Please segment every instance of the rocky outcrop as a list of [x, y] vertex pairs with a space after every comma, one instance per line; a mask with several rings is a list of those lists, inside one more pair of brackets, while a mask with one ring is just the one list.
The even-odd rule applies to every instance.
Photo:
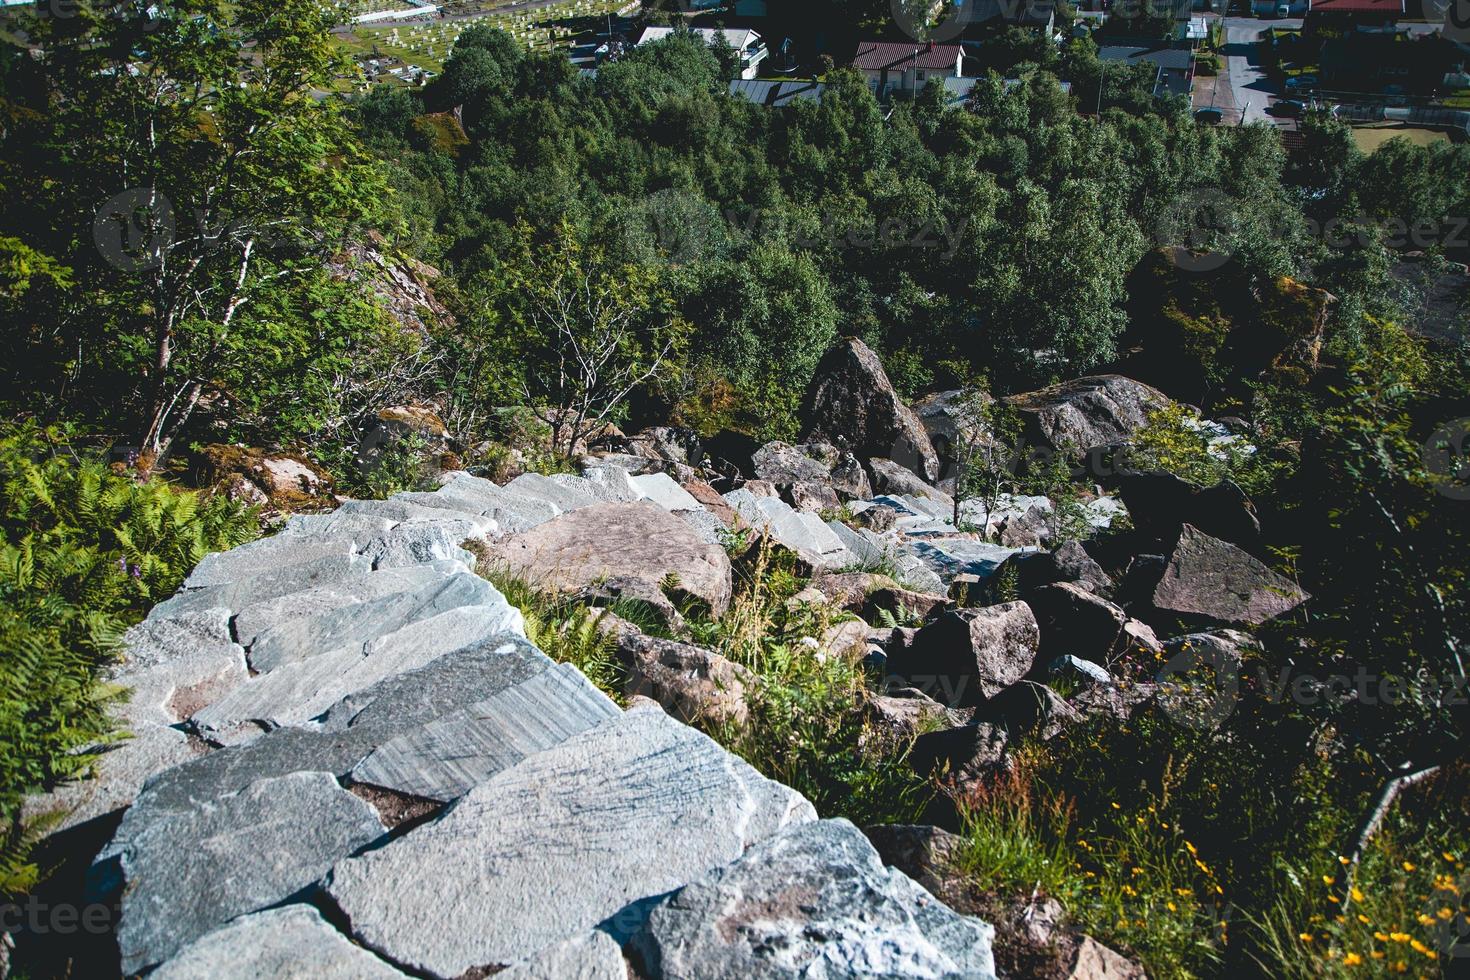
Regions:
[[1082, 378], [1008, 398], [1007, 403], [1021, 414], [1024, 438], [1027, 449], [1054, 452], [1082, 453], [1127, 442], [1147, 421], [1148, 413], [1169, 403], [1167, 396], [1154, 388], [1120, 375], [1102, 375]]
[[931, 482], [939, 477], [938, 458], [923, 426], [895, 392], [877, 355], [862, 341], [850, 337], [829, 350], [820, 361], [805, 400], [806, 441], [825, 441], [850, 450], [860, 458], [888, 458]]
[[366, 241], [350, 245], [327, 266], [334, 276], [363, 285], [404, 329], [422, 337], [427, 337], [431, 323], [453, 324], [454, 318], [433, 292], [433, 285], [440, 276], [440, 271], [409, 256], [391, 255], [389, 243], [379, 232], [370, 231]]
[[1152, 602], [1159, 610], [1221, 622], [1257, 625], [1288, 612], [1309, 598], [1295, 583], [1276, 573], [1244, 551], [1185, 524], [1152, 596]]
[[[819, 976], [960, 976], [982, 980], [995, 977], [991, 927], [977, 920], [955, 914], [904, 874], [884, 867], [869, 841], [846, 820], [828, 820], [794, 826], [751, 849], [744, 857], [676, 891], [653, 908], [631, 944], [649, 975], [668, 977], [738, 977], [801, 978]], [[872, 941], [875, 932], [885, 937], [881, 944]]]
[[331, 476], [300, 453], [275, 452], [226, 444], [210, 444], [201, 451], [197, 477], [200, 483], [216, 487], [220, 492], [247, 505], [264, 506], [280, 510], [329, 509], [335, 505]]
[[579, 509], [498, 542], [491, 551], [491, 560], [540, 587], [574, 593], [606, 578], [628, 577], [643, 580], [656, 588], [673, 576], [680, 590], [706, 601], [717, 616], [725, 611], [731, 598], [731, 566], [723, 549], [700, 538], [689, 526], [652, 502], [597, 504]]

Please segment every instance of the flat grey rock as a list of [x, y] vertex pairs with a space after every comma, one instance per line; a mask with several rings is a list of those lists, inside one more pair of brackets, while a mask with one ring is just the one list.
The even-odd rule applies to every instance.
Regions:
[[462, 543], [473, 538], [482, 538], [493, 532], [493, 528], [487, 529], [484, 523], [456, 519], [444, 521], [402, 524], [383, 534], [372, 537], [359, 545], [359, 553], [371, 561], [374, 569], [411, 565], [446, 560], [457, 561], [466, 568], [474, 568], [474, 557], [461, 547]]
[[750, 846], [790, 823], [815, 819], [811, 805], [796, 792], [766, 779], [703, 735], [652, 708], [632, 711], [499, 773], [466, 794], [436, 820], [385, 846], [338, 863], [327, 888], [349, 920], [355, 938], [410, 969], [450, 978], [476, 967], [507, 965], [601, 925], [616, 938], [640, 926], [642, 904], [738, 857]]
[[638, 499], [636, 493], [631, 496], [617, 484], [609, 480], [594, 481], [585, 476], [564, 473], [550, 476], [552, 482], [564, 488], [587, 496], [594, 502], [625, 502]]
[[148, 621], [166, 620], [211, 609], [239, 610], [250, 605], [323, 586], [347, 578], [358, 577], [372, 570], [371, 559], [355, 554], [334, 554], [329, 556], [272, 569], [241, 579], [204, 588], [186, 589], [155, 607], [149, 614]]
[[316, 654], [355, 644], [362, 644], [411, 624], [459, 607], [491, 604], [499, 595], [487, 580], [470, 573], [450, 575], [415, 592], [402, 592], [277, 623], [258, 634], [249, 648], [248, 656], [251, 667], [260, 673], [306, 659]]
[[435, 494], [459, 509], [465, 509], [493, 518], [497, 523], [501, 534], [519, 533], [555, 517], [560, 511], [551, 501], [508, 492], [490, 481], [467, 475], [460, 475], [440, 488]]
[[267, 630], [356, 603], [365, 602], [401, 593], [414, 592], [440, 585], [448, 577], [466, 570], [456, 562], [436, 562], [427, 564], [373, 571], [320, 584], [237, 607], [233, 620], [233, 636], [248, 648]]
[[701, 540], [709, 544], [722, 545], [727, 529], [717, 516], [702, 508], [698, 510], [682, 510], [674, 511], [675, 515], [686, 523]]
[[122, 887], [117, 935], [123, 971], [130, 974], [153, 966], [234, 917], [280, 903], [316, 882], [336, 861], [375, 840], [385, 832], [371, 806], [341, 788], [329, 773], [301, 772], [253, 783], [240, 792], [177, 811], [142, 810], [141, 820], [130, 810], [97, 864], [115, 863]]
[[114, 714], [129, 726], [177, 724], [201, 705], [210, 703], [248, 680], [243, 648], [232, 640], [229, 609], [209, 608], [171, 618], [145, 620], [124, 634], [124, 661], [108, 673], [111, 681], [129, 689], [128, 702], [118, 706]]
[[489, 698], [385, 742], [352, 770], [352, 780], [426, 799], [450, 802], [491, 776], [536, 753], [558, 745], [574, 735], [621, 714], [620, 708], [569, 664], [559, 664]]
[[497, 529], [493, 519], [466, 514], [447, 515], [442, 509], [427, 507], [405, 500], [391, 498], [384, 500], [350, 500], [343, 503], [339, 509], [340, 514], [364, 514], [381, 517], [395, 521], [398, 525], [417, 523], [439, 523], [449, 519], [460, 519], [479, 524], [484, 532], [494, 533]]
[[777, 497], [757, 496], [743, 488], [724, 494], [725, 500], [732, 506], [743, 521], [753, 527], [767, 533], [784, 546], [814, 559], [816, 563], [836, 565], [852, 557], [835, 533], [815, 514], [798, 512]]
[[628, 967], [618, 944], [606, 932], [594, 931], [582, 936], [559, 943], [495, 975], [500, 980], [628, 980]]
[[642, 497], [670, 511], [701, 511], [705, 508], [689, 493], [666, 473], [659, 472], [632, 477], [632, 481]]
[[398, 522], [393, 520], [368, 514], [359, 514], [332, 512], [323, 514], [297, 514], [288, 518], [283, 528], [284, 533], [323, 536], [328, 535], [348, 537], [354, 540], [365, 540], [391, 530]]
[[995, 978], [991, 925], [953, 912], [901, 872], [884, 866], [868, 840], [846, 820], [826, 820], [791, 827], [659, 902], [631, 944], [642, 955], [649, 977], [724, 980], [872, 977]]
[[[553, 666], [552, 661], [519, 635], [506, 634], [483, 643], [453, 651], [416, 670], [395, 675], [343, 699], [325, 712], [320, 728], [279, 728], [249, 741], [197, 757], [199, 749], [183, 764], [157, 772], [134, 810], [183, 810], [240, 790], [254, 782], [299, 771], [323, 771], [342, 777], [377, 747], [403, 733], [489, 697]], [[183, 735], [172, 729], [162, 729], [177, 736], [183, 742]]]
[[465, 606], [419, 621], [361, 645], [328, 652], [256, 676], [192, 716], [193, 723], [201, 733], [226, 732], [248, 722], [268, 728], [306, 723], [345, 697], [368, 688], [379, 681], [420, 667], [445, 654], [510, 632], [524, 633], [522, 613], [502, 600], [498, 604]]
[[558, 514], [565, 514], [597, 502], [591, 494], [580, 489], [566, 486], [558, 483], [550, 478], [536, 473], [523, 473], [505, 485], [504, 489], [508, 495], [545, 501], [553, 506]]
[[340, 980], [403, 980], [407, 976], [362, 948], [351, 943], [324, 920], [318, 911], [309, 905], [295, 904], [244, 915], [191, 943], [149, 975], [150, 980]]
[[185, 588], [192, 589], [223, 585], [264, 573], [276, 572], [285, 567], [330, 557], [346, 558], [356, 553], [355, 543], [348, 537], [322, 537], [284, 533], [245, 544], [229, 551], [206, 555], [187, 578]]
[[641, 499], [641, 494], [629, 471], [620, 466], [592, 464], [584, 467], [583, 476], [591, 483], [603, 488], [617, 500], [624, 502], [629, 502]]

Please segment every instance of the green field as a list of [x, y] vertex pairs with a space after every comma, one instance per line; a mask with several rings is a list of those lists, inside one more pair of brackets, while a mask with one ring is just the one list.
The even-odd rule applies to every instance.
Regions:
[[1404, 138], [1418, 146], [1426, 146], [1436, 142], [1449, 140], [1448, 134], [1439, 130], [1393, 124], [1353, 127], [1353, 136], [1359, 147], [1364, 153], [1371, 153], [1388, 141], [1395, 138]]

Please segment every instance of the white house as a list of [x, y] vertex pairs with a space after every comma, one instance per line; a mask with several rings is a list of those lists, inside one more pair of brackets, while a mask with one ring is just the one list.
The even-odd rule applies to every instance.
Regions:
[[959, 45], [944, 45], [931, 42], [860, 42], [852, 64], [864, 73], [870, 86], [881, 98], [893, 92], [915, 93], [923, 90], [930, 79], [942, 80], [962, 77], [963, 52]]
[[[766, 59], [768, 52], [765, 42], [757, 32], [747, 29], [694, 28], [691, 33], [700, 38], [707, 44], [713, 43], [718, 35], [722, 35], [740, 57], [740, 78], [748, 80], [758, 77], [760, 64]], [[648, 27], [640, 37], [637, 46], [663, 39], [675, 33], [677, 29], [670, 27]]]

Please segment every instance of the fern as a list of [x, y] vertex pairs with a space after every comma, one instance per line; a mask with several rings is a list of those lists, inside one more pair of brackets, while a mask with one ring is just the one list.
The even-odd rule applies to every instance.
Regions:
[[0, 679], [0, 899], [33, 887], [41, 872], [26, 857], [49, 817], [26, 824], [18, 816], [25, 795], [86, 774], [101, 747], [117, 738], [109, 710], [119, 693], [100, 678], [118, 651], [123, 631], [154, 603], [176, 590], [202, 556], [243, 543], [256, 533], [254, 515], [221, 498], [206, 499], [158, 480], [139, 483], [96, 462], [74, 458], [60, 434], [31, 426], [0, 430]]

